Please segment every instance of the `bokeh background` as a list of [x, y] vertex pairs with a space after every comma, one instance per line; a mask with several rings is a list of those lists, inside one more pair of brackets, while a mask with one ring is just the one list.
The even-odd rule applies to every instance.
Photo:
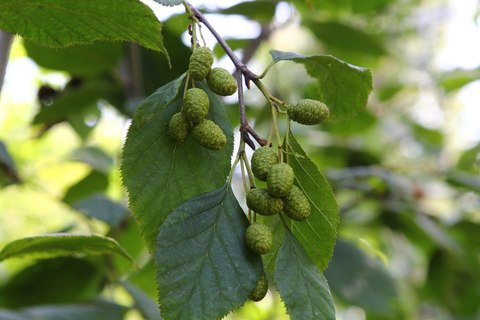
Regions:
[[[337, 307], [337, 318], [348, 320], [379, 319], [480, 319], [480, 104], [480, 3], [474, 0], [363, 0], [221, 1], [197, 1], [191, 3], [205, 10], [210, 21], [253, 71], [261, 73], [271, 60], [269, 50], [295, 51], [304, 54], [330, 54], [350, 63], [371, 69], [374, 79], [374, 86], [366, 111], [353, 118], [313, 127], [293, 125], [294, 134], [331, 184], [341, 208], [341, 222], [334, 257], [326, 273]], [[118, 257], [97, 258], [76, 257], [41, 261], [13, 260], [0, 263], [0, 308], [11, 309], [87, 301], [100, 298], [121, 305], [102, 319], [159, 319], [135, 308], [135, 295], [117, 284], [119, 280], [126, 280], [148, 300], [156, 301], [153, 266], [130, 213], [119, 173], [122, 145], [133, 113], [139, 102], [157, 88], [185, 72], [190, 52], [186, 30], [188, 22], [181, 6], [168, 8], [146, 0], [164, 24], [163, 36], [172, 61], [172, 69], [160, 54], [126, 43], [101, 43], [58, 50], [43, 48], [17, 37], [13, 44], [0, 100], [0, 247], [17, 238], [52, 232], [94, 232], [114, 237], [136, 260], [140, 270]], [[295, 101], [303, 97], [314, 98], [317, 83], [309, 78], [301, 65], [281, 61], [271, 69], [264, 81], [270, 91], [285, 101]], [[261, 303], [247, 303], [227, 319], [289, 319], [278, 296], [273, 289]], [[253, 87], [246, 95], [249, 120], [265, 137], [270, 129], [269, 111], [261, 94]], [[233, 71], [233, 66], [204, 27], [205, 42], [216, 54], [216, 64]], [[235, 97], [224, 100], [232, 123], [238, 127], [239, 115]], [[240, 174], [233, 179], [240, 184]]]

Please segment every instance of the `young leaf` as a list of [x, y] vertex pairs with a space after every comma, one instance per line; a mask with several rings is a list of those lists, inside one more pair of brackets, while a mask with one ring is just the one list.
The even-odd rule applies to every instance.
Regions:
[[125, 250], [113, 239], [96, 234], [82, 235], [56, 233], [29, 237], [15, 240], [7, 244], [0, 252], [0, 261], [10, 258], [17, 257], [42, 258], [51, 258], [61, 256], [88, 255], [94, 255], [114, 253], [118, 254], [134, 262]]
[[123, 181], [129, 193], [130, 206], [139, 223], [141, 232], [150, 250], [154, 251], [159, 227], [170, 212], [182, 202], [202, 193], [211, 191], [223, 185], [230, 170], [230, 161], [233, 148], [233, 135], [231, 125], [218, 97], [209, 90], [205, 85], [198, 83], [199, 87], [206, 91], [210, 100], [210, 109], [208, 117], [220, 126], [227, 137], [227, 143], [222, 150], [214, 151], [203, 148], [190, 137], [182, 144], [175, 143], [167, 134], [167, 124], [172, 115], [181, 110], [182, 100], [181, 96], [177, 97], [184, 77], [182, 77], [157, 90], [138, 107], [128, 133], [123, 155], [122, 168]]
[[309, 75], [318, 80], [320, 86], [318, 99], [325, 103], [330, 108], [330, 119], [335, 120], [339, 120], [351, 117], [359, 113], [365, 109], [370, 91], [372, 90], [372, 77], [371, 72], [367, 69], [352, 65], [338, 59], [329, 55], [321, 55], [305, 56], [292, 52], [270, 51], [274, 62], [286, 60], [296, 62], [304, 65]]
[[292, 320], [315, 320], [319, 319], [326, 320], [335, 320], [335, 308], [326, 279], [318, 270], [301, 245], [290, 231], [286, 229], [284, 241], [279, 251], [276, 263], [275, 278], [276, 284], [281, 297], [285, 303], [287, 310]]
[[309, 217], [304, 221], [292, 221], [289, 225], [293, 233], [305, 249], [308, 254], [320, 270], [324, 270], [328, 264], [332, 256], [336, 237], [336, 232], [339, 221], [339, 209], [331, 188], [325, 178], [312, 161], [307, 156], [290, 131], [288, 138], [288, 162], [293, 169], [295, 174], [295, 182], [299, 188], [301, 188], [310, 201], [312, 211]]
[[101, 40], [108, 41], [132, 41], [148, 48], [162, 52], [168, 57], [161, 35], [161, 24], [155, 16], [151, 9], [140, 1], [132, 0], [117, 0], [113, 3], [109, 0], [84, 0], [80, 1], [60, 0], [38, 0], [34, 1], [12, 0], [1, 0], [0, 5], [0, 29], [19, 35], [40, 45], [50, 47], [64, 47], [76, 44], [86, 44]]
[[229, 186], [226, 185], [209, 193], [205, 193], [182, 204], [169, 215], [160, 229], [156, 254], [157, 276], [162, 314], [166, 319], [199, 320], [220, 319], [230, 311], [242, 305], [253, 288], [262, 271], [261, 259], [246, 247], [244, 235], [248, 222]]

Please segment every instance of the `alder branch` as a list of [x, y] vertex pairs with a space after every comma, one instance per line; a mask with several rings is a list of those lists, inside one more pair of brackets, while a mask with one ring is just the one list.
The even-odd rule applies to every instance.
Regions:
[[0, 92], [1, 92], [3, 85], [7, 65], [10, 51], [13, 39], [13, 35], [4, 31], [0, 30]]
[[[188, 6], [188, 8], [198, 21], [202, 23], [212, 34], [228, 56], [236, 68], [235, 77], [237, 81], [240, 116], [240, 130], [242, 138], [252, 149], [255, 149], [255, 145], [250, 137], [253, 137], [261, 146], [265, 146], [268, 142], [267, 140], [260, 137], [248, 123], [246, 116], [242, 77], [243, 77], [247, 88], [250, 88], [250, 81], [257, 83], [259, 79], [258, 75], [249, 70], [245, 63], [240, 60], [223, 38], [215, 29], [201, 12], [187, 1], [183, 2]], [[259, 38], [263, 39], [266, 34], [261, 34]], [[259, 43], [256, 46], [258, 47]]]

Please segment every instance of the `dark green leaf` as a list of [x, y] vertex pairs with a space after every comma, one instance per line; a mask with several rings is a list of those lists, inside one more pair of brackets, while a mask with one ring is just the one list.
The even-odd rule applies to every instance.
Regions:
[[90, 45], [77, 45], [60, 49], [53, 49], [37, 45], [30, 41], [25, 41], [24, 45], [28, 55], [31, 58], [40, 66], [49, 69], [64, 71], [74, 75], [97, 74], [109, 71], [118, 65], [119, 60], [122, 56], [124, 47], [118, 43], [104, 43], [100, 42]]
[[212, 151], [199, 146], [190, 136], [184, 144], [176, 144], [167, 134], [167, 123], [173, 114], [180, 111], [182, 103], [181, 93], [178, 97], [183, 79], [182, 77], [160, 88], [138, 107], [128, 133], [123, 155], [122, 168], [123, 181], [129, 193], [130, 206], [139, 223], [141, 232], [150, 250], [154, 251], [159, 226], [173, 209], [184, 201], [204, 192], [211, 191], [223, 185], [230, 170], [230, 161], [233, 148], [233, 137], [231, 125], [218, 97], [201, 83], [197, 85], [206, 91], [210, 99], [210, 109], [208, 117], [220, 126], [227, 137], [227, 144], [221, 151]]
[[71, 205], [83, 199], [96, 193], [104, 191], [108, 186], [108, 177], [104, 174], [93, 169], [88, 175], [68, 189], [64, 197], [63, 201]]
[[105, 151], [97, 147], [88, 146], [90, 147], [82, 147], [74, 151], [72, 155], [72, 160], [78, 161], [89, 164], [93, 168], [102, 173], [108, 175], [113, 165], [113, 161], [112, 157], [105, 153]]
[[220, 319], [233, 309], [242, 305], [253, 288], [262, 271], [261, 259], [246, 247], [244, 233], [249, 224], [229, 186], [225, 185], [219, 189], [199, 196], [183, 203], [169, 215], [160, 229], [156, 254], [157, 276], [162, 314], [167, 319], [197, 320]]
[[378, 38], [358, 28], [336, 21], [326, 21], [306, 20], [304, 22], [318, 39], [328, 46], [348, 52], [357, 52], [363, 54], [367, 54], [375, 56], [384, 55], [386, 51], [383, 45]]
[[116, 0], [114, 6], [110, 0], [85, 0], [81, 1], [59, 0], [39, 0], [26, 2], [22, 0], [3, 0], [0, 4], [0, 29], [19, 35], [40, 45], [50, 47], [64, 47], [76, 44], [87, 44], [97, 41], [129, 41], [136, 42], [148, 48], [162, 52], [168, 56], [161, 37], [161, 24], [155, 16], [151, 9], [140, 1], [130, 0]]
[[128, 209], [119, 203], [111, 200], [100, 194], [96, 194], [91, 196], [74, 203], [73, 207], [83, 213], [92, 218], [98, 219], [103, 221], [112, 227], [117, 227], [121, 222], [125, 220], [129, 213]]
[[33, 320], [70, 320], [77, 319], [100, 320], [120, 320], [124, 319], [125, 313], [129, 310], [125, 307], [114, 303], [102, 301], [87, 303], [79, 304], [73, 304], [51, 305], [33, 307], [21, 310], [19, 313], [28, 319]]
[[135, 303], [135, 307], [140, 311], [145, 320], [162, 320], [159, 307], [156, 302], [145, 293], [141, 290], [133, 285], [126, 282], [122, 284], [127, 291], [132, 297]]
[[290, 221], [289, 225], [292, 231], [316, 265], [320, 270], [324, 270], [327, 266], [332, 256], [336, 237], [336, 233], [339, 221], [339, 209], [331, 188], [325, 178], [312, 161], [307, 156], [291, 132], [288, 138], [288, 162], [293, 169], [295, 174], [295, 182], [309, 199], [311, 205], [312, 211], [311, 215], [304, 221]]
[[372, 76], [369, 70], [367, 69], [351, 65], [332, 56], [326, 55], [322, 55], [304, 56], [296, 53], [290, 52], [270, 51], [274, 61], [290, 60], [304, 65], [309, 75], [318, 80], [319, 84], [319, 96], [312, 98], [321, 100], [330, 108], [330, 119], [335, 120], [339, 120], [351, 117], [359, 113], [365, 109], [370, 91], [372, 90]]
[[335, 320], [335, 308], [326, 279], [319, 271], [305, 251], [302, 246], [288, 229], [285, 234], [285, 238], [277, 257], [275, 275], [275, 279], [279, 293], [286, 306], [288, 312], [292, 320]]
[[104, 286], [104, 276], [105, 270], [96, 262], [83, 259], [67, 257], [69, 258], [61, 258], [45, 260], [40, 260], [33, 264], [21, 270], [6, 281], [0, 288], [0, 305], [10, 308], [15, 308], [48, 303], [64, 303], [80, 301], [96, 297], [102, 290]]
[[111, 254], [116, 253], [132, 261], [133, 262], [132, 258], [118, 244], [114, 239], [95, 234], [83, 235], [56, 233], [29, 237], [16, 240], [8, 243], [0, 252], [0, 261], [15, 257], [42, 258], [50, 258], [60, 256], [88, 255]]
[[368, 313], [385, 316], [396, 319], [394, 312], [394, 303], [397, 298], [397, 294], [394, 281], [382, 264], [378, 261], [373, 259], [351, 244], [341, 240], [338, 240], [336, 245], [333, 259], [325, 273], [325, 275], [335, 296], [340, 298], [344, 302], [361, 307]]

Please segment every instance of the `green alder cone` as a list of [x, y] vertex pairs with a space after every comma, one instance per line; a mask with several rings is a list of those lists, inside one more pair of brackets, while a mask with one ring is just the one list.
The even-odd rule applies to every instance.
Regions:
[[221, 128], [211, 120], [205, 119], [199, 123], [194, 126], [192, 130], [192, 136], [197, 143], [204, 147], [208, 149], [215, 150], [219, 150], [223, 148], [227, 141], [226, 137]]
[[266, 189], [252, 189], [247, 192], [246, 197], [246, 203], [249, 208], [259, 214], [266, 216], [270, 216], [281, 213], [283, 208], [283, 201], [279, 198], [275, 198], [270, 195]]
[[183, 107], [183, 112], [186, 118], [194, 123], [198, 123], [204, 119], [208, 113], [210, 101], [206, 92], [201, 89], [197, 88], [191, 88], [187, 90], [184, 98]]
[[194, 79], [198, 81], [205, 79], [210, 71], [212, 65], [214, 60], [212, 52], [208, 47], [201, 47], [194, 50], [190, 58], [189, 65], [189, 70], [190, 76]]
[[179, 143], [183, 143], [187, 138], [190, 132], [190, 123], [181, 112], [178, 112], [173, 115], [168, 124], [168, 134], [175, 142]]
[[309, 216], [311, 212], [311, 208], [310, 203], [308, 199], [301, 189], [294, 185], [291, 190], [289, 194], [283, 199], [283, 212], [290, 218], [294, 220], [300, 221], [304, 220]]
[[231, 95], [235, 93], [237, 89], [237, 83], [235, 79], [225, 68], [215, 68], [211, 69], [207, 77], [207, 83], [210, 89], [217, 94], [223, 96], [227, 96]]
[[261, 301], [266, 295], [268, 291], [268, 281], [266, 276], [264, 272], [262, 274], [256, 285], [256, 286], [252, 291], [249, 296], [249, 299], [256, 302]]
[[273, 236], [271, 230], [266, 226], [260, 223], [253, 223], [246, 229], [245, 234], [245, 238], [247, 247], [256, 253], [260, 254], [264, 254], [268, 253], [271, 249], [273, 244]]
[[319, 101], [310, 99], [302, 99], [295, 104], [291, 104], [287, 106], [287, 112], [290, 119], [301, 124], [308, 125], [315, 125], [324, 122], [329, 116], [329, 110], [327, 106], [323, 103]]
[[271, 167], [268, 173], [267, 178], [267, 189], [269, 193], [272, 197], [277, 197], [279, 198], [287, 196], [292, 188], [294, 180], [294, 173], [292, 168], [286, 163], [278, 163]]
[[267, 180], [267, 175], [270, 168], [278, 162], [278, 158], [277, 154], [273, 148], [267, 147], [263, 147], [256, 149], [252, 156], [251, 161], [251, 165], [254, 176], [260, 180], [265, 181]]

